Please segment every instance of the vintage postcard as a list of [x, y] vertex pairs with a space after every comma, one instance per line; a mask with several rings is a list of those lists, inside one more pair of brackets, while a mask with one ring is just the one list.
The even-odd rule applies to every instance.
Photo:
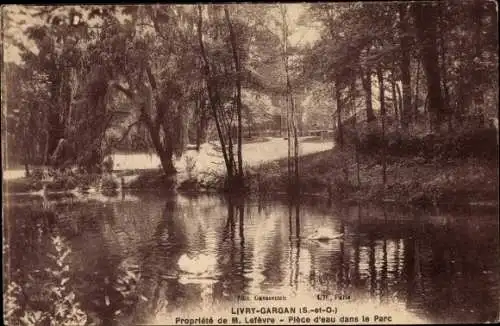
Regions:
[[498, 15], [496, 2], [484, 0], [450, 1], [415, 2], [245, 3], [70, 5], [2, 5], [2, 128], [3, 320], [5, 325], [287, 325], [483, 323], [500, 321], [498, 181]]

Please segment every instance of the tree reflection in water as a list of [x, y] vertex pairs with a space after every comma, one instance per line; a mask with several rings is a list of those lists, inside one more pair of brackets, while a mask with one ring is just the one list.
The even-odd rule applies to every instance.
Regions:
[[[188, 197], [172, 194], [162, 198], [149, 196], [133, 203], [116, 201], [110, 204], [82, 203], [55, 205], [52, 209], [57, 211], [56, 228], [67, 235], [73, 250], [72, 264], [77, 292], [83, 308], [93, 312], [97, 319], [112, 324], [146, 323], [154, 320], [170, 323], [172, 317], [197, 310], [207, 310], [231, 304], [241, 295], [285, 295], [291, 299], [296, 295], [313, 297], [319, 294], [350, 295], [353, 305], [365, 299], [390, 305], [401, 302], [404, 309], [436, 322], [451, 321], [481, 321], [494, 320], [498, 314], [498, 219], [493, 215], [482, 214], [467, 217], [456, 213], [408, 212], [391, 207], [334, 205], [330, 206], [312, 202], [288, 203], [275, 200], [258, 202], [235, 197], [192, 196]], [[12, 204], [6, 212], [7, 233], [20, 235], [9, 238], [11, 278], [23, 279], [31, 269], [43, 268], [43, 246], [38, 245], [35, 224], [37, 209], [28, 206], [21, 209]], [[216, 276], [212, 279], [181, 281], [177, 264], [179, 257], [186, 252], [195, 253], [200, 252], [217, 256]], [[317, 227], [327, 227], [345, 235], [343, 239], [324, 244], [303, 240]], [[116, 289], [116, 282], [125, 276], [134, 281], [136, 295], [128, 305], [126, 295]], [[25, 245], [29, 245], [35, 250], [25, 255]]]

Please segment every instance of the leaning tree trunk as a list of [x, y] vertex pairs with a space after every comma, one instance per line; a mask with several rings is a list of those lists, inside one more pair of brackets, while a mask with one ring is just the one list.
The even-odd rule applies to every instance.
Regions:
[[[233, 175], [233, 157], [228, 154], [228, 149], [226, 145], [224, 134], [221, 124], [220, 117], [218, 113], [218, 105], [221, 104], [214, 88], [212, 75], [206, 49], [204, 44], [202, 32], [203, 18], [202, 6], [198, 4], [198, 14], [197, 29], [198, 43], [200, 48], [200, 52], [203, 60], [203, 66], [202, 70], [208, 94], [209, 103], [218, 134], [222, 150], [223, 157], [226, 167], [228, 175], [228, 179], [232, 181]], [[231, 147], [230, 143], [229, 147]]]

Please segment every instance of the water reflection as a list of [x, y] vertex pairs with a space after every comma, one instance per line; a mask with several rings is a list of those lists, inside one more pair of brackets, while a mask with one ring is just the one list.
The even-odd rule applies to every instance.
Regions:
[[[141, 195], [140, 201], [90, 202], [57, 204], [43, 215], [32, 206], [11, 207], [7, 212], [7, 233], [22, 235], [10, 238], [11, 250], [10, 271], [21, 270], [17, 278], [24, 278], [23, 270], [43, 266], [43, 239], [23, 216], [53, 217], [59, 230], [70, 239], [74, 251], [73, 266], [84, 308], [94, 312], [96, 319], [106, 324], [171, 323], [173, 317], [192, 314], [196, 310], [208, 312], [228, 304], [234, 304], [240, 297], [259, 295], [280, 295], [292, 299], [297, 296], [308, 296], [314, 300], [319, 295], [349, 298], [348, 302], [357, 303], [367, 299], [377, 303], [390, 305], [401, 304], [398, 308], [435, 322], [454, 321], [490, 321], [496, 319], [499, 311], [498, 286], [498, 221], [496, 216], [484, 214], [466, 216], [404, 211], [392, 207], [331, 205], [316, 203], [290, 203], [278, 201], [250, 201], [234, 197], [186, 196], [172, 195], [162, 197]], [[184, 253], [216, 256], [216, 269], [214, 278], [183, 277], [177, 263]], [[344, 238], [324, 243], [307, 240], [307, 236], [320, 226], [344, 234]], [[125, 275], [139, 279], [136, 286], [137, 295], [131, 299], [116, 289], [116, 282]], [[27, 243], [33, 251], [25, 252]]]

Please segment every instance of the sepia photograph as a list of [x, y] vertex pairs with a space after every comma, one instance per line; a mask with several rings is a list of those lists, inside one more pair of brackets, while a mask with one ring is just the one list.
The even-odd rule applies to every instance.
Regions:
[[13, 326], [249, 325], [418, 324], [500, 323], [499, 136], [498, 3], [488, 0], [436, 1], [284, 3], [270, 2], [177, 4], [173, 3], [2, 5], [1, 100], [3, 324]]

